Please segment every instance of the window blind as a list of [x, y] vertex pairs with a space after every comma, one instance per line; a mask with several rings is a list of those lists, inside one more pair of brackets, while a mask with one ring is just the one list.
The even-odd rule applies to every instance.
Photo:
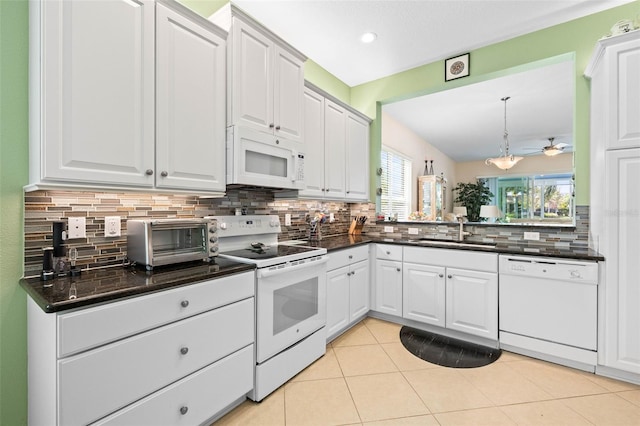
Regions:
[[381, 181], [382, 194], [381, 195], [381, 209], [385, 216], [393, 216], [397, 214], [398, 220], [407, 220], [410, 212], [411, 200], [411, 160], [406, 157], [383, 146], [381, 153], [381, 166], [382, 170]]

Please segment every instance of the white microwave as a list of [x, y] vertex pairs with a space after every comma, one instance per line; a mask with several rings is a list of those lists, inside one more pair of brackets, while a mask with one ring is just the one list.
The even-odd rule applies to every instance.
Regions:
[[304, 153], [298, 151], [299, 142], [295, 142], [246, 127], [232, 126], [227, 129], [227, 150], [226, 154], [227, 168], [227, 185], [244, 185], [286, 189], [304, 189]]

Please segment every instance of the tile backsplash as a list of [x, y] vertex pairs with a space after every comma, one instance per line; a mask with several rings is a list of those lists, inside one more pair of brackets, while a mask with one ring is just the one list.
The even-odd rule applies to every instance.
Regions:
[[[321, 211], [334, 214], [335, 222], [322, 224], [322, 236], [347, 234], [352, 216], [364, 215], [369, 218], [362, 232], [374, 237], [391, 238], [416, 238], [408, 233], [408, 228], [419, 228], [421, 237], [454, 239], [458, 228], [456, 224], [410, 223], [375, 223], [375, 204], [309, 200], [292, 200], [274, 199], [273, 192], [262, 189], [229, 189], [224, 198], [201, 198], [196, 196], [143, 193], [92, 192], [70, 191], [38, 191], [25, 193], [25, 276], [39, 275], [42, 265], [42, 248], [52, 246], [52, 222], [80, 216], [86, 218], [86, 238], [69, 240], [65, 244], [68, 249], [75, 247], [79, 253], [77, 263], [81, 268], [117, 265], [126, 261], [126, 219], [131, 218], [158, 218], [201, 217], [209, 215], [234, 215], [236, 208], [244, 209], [247, 214], [278, 214], [282, 225], [281, 241], [307, 238], [309, 228], [305, 220], [306, 215]], [[549, 244], [587, 247], [588, 243], [588, 206], [577, 207], [576, 228], [564, 228], [513, 226], [506, 227], [466, 225], [464, 229], [474, 234], [467, 239], [482, 241], [522, 241], [524, 232], [533, 230], [540, 233], [540, 241], [530, 241], [529, 244]], [[113, 238], [104, 236], [104, 216], [121, 216], [122, 236]], [[286, 213], [291, 214], [292, 226], [284, 226]], [[393, 233], [384, 232], [384, 226], [393, 226]]]

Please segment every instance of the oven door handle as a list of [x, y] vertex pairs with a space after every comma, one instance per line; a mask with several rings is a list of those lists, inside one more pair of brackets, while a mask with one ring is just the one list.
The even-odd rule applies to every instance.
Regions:
[[272, 269], [268, 268], [258, 269], [256, 273], [257, 278], [271, 277], [277, 275], [292, 272], [303, 269], [321, 265], [328, 262], [328, 256], [321, 256], [316, 260], [312, 261], [308, 261], [302, 264], [295, 265], [283, 267], [278, 269], [276, 268]]

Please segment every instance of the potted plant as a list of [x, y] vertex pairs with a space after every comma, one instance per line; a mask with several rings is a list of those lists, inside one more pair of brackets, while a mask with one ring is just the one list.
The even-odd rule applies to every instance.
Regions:
[[457, 193], [455, 200], [454, 201], [467, 208], [467, 217], [470, 222], [478, 222], [481, 220], [480, 216], [480, 206], [489, 204], [494, 195], [485, 184], [485, 180], [479, 179], [474, 183], [458, 183], [452, 190]]

